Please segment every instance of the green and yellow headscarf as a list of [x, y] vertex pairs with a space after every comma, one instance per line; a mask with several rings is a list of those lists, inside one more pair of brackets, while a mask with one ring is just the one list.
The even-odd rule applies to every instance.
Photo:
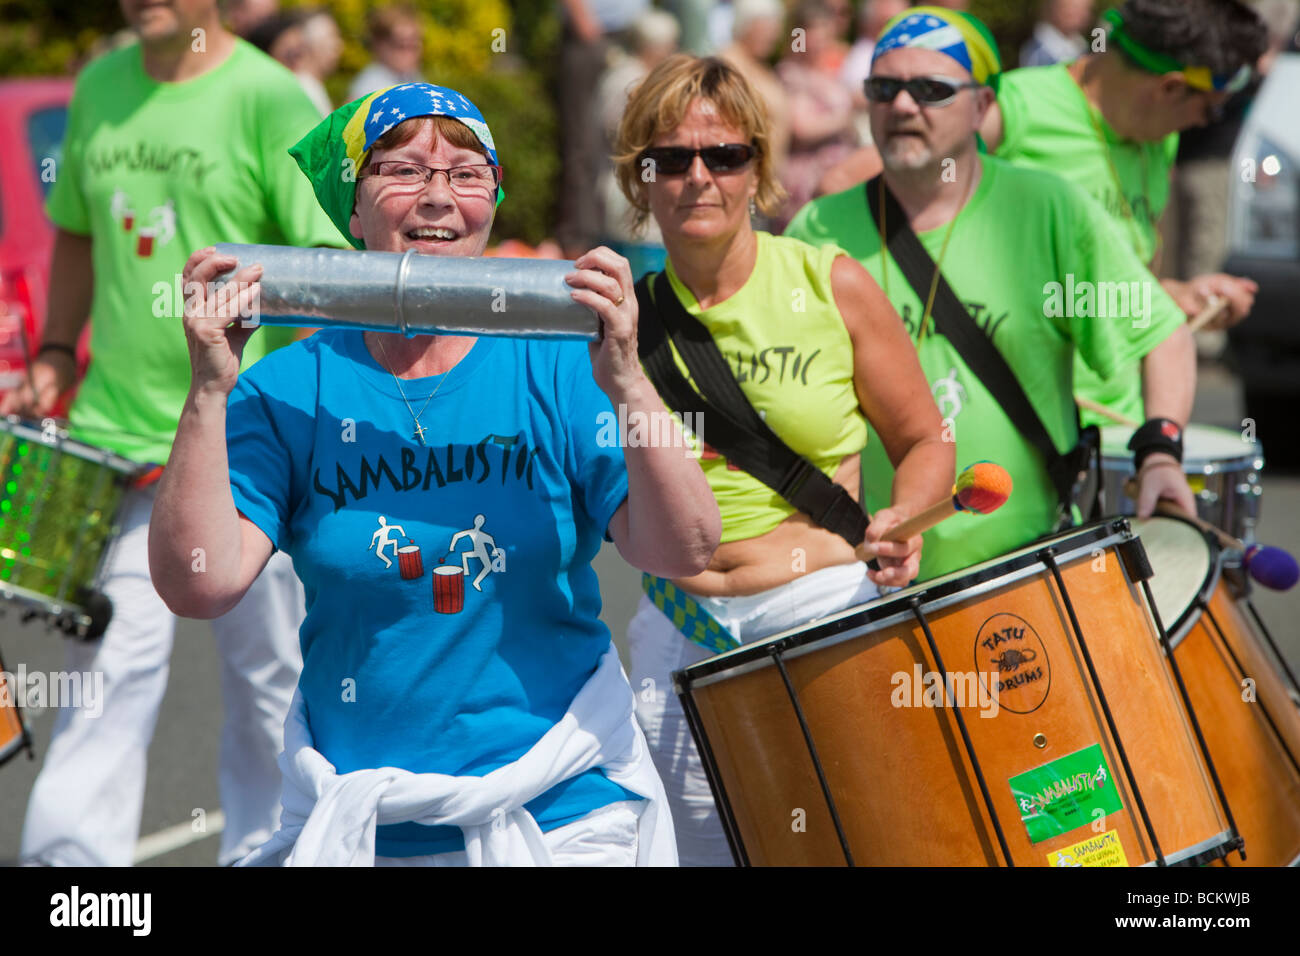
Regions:
[[[399, 123], [419, 116], [447, 116], [467, 126], [487, 152], [491, 163], [497, 166], [498, 160], [492, 135], [480, 111], [470, 100], [457, 91], [425, 83], [409, 83], [377, 91], [338, 108], [288, 151], [311, 182], [319, 203], [344, 236], [358, 249], [364, 248], [364, 242], [350, 235], [350, 221], [355, 202], [356, 180], [375, 141]], [[497, 205], [503, 200], [504, 192], [498, 186]]]
[[873, 53], [873, 61], [891, 50], [908, 47], [931, 49], [949, 56], [970, 73], [976, 82], [986, 84], [1002, 70], [994, 38], [982, 21], [968, 13], [932, 6], [918, 6], [898, 15], [886, 23]]

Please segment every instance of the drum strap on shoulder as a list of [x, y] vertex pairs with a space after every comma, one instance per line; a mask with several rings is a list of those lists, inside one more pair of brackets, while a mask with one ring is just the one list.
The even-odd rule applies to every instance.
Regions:
[[[1080, 442], [1068, 453], [1058, 451], [1050, 435], [1008, 363], [987, 335], [978, 327], [944, 276], [939, 272], [932, 312], [936, 330], [945, 337], [1003, 410], [1021, 435], [1040, 453], [1062, 509], [1062, 523], [1068, 523], [1078, 487], [1087, 485], [1100, 442], [1097, 426], [1079, 427]], [[879, 188], [879, 176], [865, 183], [865, 194], [871, 217], [879, 229], [880, 218], [879, 197], [883, 192], [885, 205], [886, 241], [889, 252], [922, 302], [926, 301], [936, 273], [936, 264], [912, 229], [892, 190]], [[1099, 504], [1095, 493], [1079, 506], [1091, 520], [1100, 516]]]
[[[679, 414], [694, 413], [708, 423], [709, 443], [733, 463], [777, 492], [783, 499], [856, 547], [863, 542], [869, 520], [860, 505], [839, 485], [785, 443], [758, 414], [744, 394], [707, 328], [680, 303], [664, 272], [657, 275], [652, 295], [648, 275], [634, 285], [639, 307], [638, 334], [639, 355], [650, 380], [668, 406]], [[669, 335], [696, 384], [694, 388], [682, 374], [673, 358]]]

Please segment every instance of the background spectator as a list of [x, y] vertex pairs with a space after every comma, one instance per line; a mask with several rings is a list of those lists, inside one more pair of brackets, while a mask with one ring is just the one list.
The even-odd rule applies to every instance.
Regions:
[[323, 116], [334, 110], [333, 104], [324, 84], [337, 70], [343, 49], [343, 42], [337, 23], [331, 13], [322, 7], [303, 11], [301, 22], [305, 53], [297, 73], [300, 82]]
[[791, 138], [782, 183], [790, 196], [774, 224], [778, 232], [811, 197], [823, 174], [849, 154], [858, 142], [853, 120], [853, 100], [848, 90], [840, 81], [833, 49], [838, 42], [836, 31], [840, 17], [825, 0], [805, 0], [800, 7], [797, 21], [802, 30], [803, 50], [794, 45], [778, 64], [777, 72], [788, 96]]
[[348, 102], [376, 90], [407, 82], [422, 82], [421, 67], [423, 51], [423, 31], [419, 18], [409, 7], [391, 6], [372, 10], [367, 19], [367, 46], [373, 59], [353, 80], [347, 96]]
[[1044, 0], [1040, 19], [1035, 25], [1031, 38], [1020, 49], [1019, 65], [1023, 67], [1048, 65], [1074, 60], [1088, 50], [1088, 44], [1082, 33], [1096, 22], [1093, 0]]
[[300, 18], [296, 13], [276, 13], [256, 23], [245, 39], [295, 73], [299, 70], [307, 53]]
[[224, 4], [225, 18], [232, 32], [247, 39], [251, 31], [261, 22], [279, 12], [279, 0], [229, 0]]
[[840, 78], [852, 96], [855, 111], [854, 124], [860, 140], [864, 143], [871, 142], [869, 123], [867, 116], [867, 102], [864, 91], [864, 82], [869, 74], [876, 40], [889, 20], [908, 9], [910, 5], [906, 0], [864, 0], [857, 17], [857, 37], [845, 58], [840, 70]]
[[[663, 11], [650, 10], [642, 14], [633, 25], [628, 36], [632, 55], [620, 54], [602, 78], [597, 91], [597, 108], [605, 138], [601, 152], [600, 192], [604, 205], [604, 232], [617, 248], [628, 243], [661, 245], [661, 239], [652, 221], [643, 236], [636, 235], [629, 218], [631, 209], [616, 182], [611, 154], [630, 91], [658, 64], [676, 51], [681, 33], [677, 19]], [[638, 272], [635, 261], [633, 272], [635, 278], [650, 268], [662, 268], [662, 261]], [[627, 256], [623, 248], [615, 249]]]
[[649, 0], [562, 0], [564, 21], [560, 52], [559, 87], [561, 182], [557, 236], [566, 256], [576, 258], [592, 246], [602, 231], [602, 205], [595, 184], [599, 175], [603, 135], [598, 123], [594, 122], [596, 89], [600, 76], [607, 67], [612, 45], [625, 39], [626, 32], [637, 18], [651, 7]]
[[788, 98], [780, 79], [767, 63], [784, 36], [784, 10], [779, 0], [736, 0], [732, 5], [732, 42], [719, 52], [719, 56], [736, 68], [755, 89], [764, 101], [769, 113], [770, 141], [776, 175], [780, 178], [784, 173], [790, 138], [790, 123]]

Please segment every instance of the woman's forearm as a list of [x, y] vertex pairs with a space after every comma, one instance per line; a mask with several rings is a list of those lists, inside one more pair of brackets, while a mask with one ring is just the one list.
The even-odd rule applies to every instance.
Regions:
[[158, 490], [149, 531], [150, 573], [158, 593], [175, 613], [186, 617], [211, 618], [226, 612], [241, 597], [241, 525], [231, 492], [225, 435], [227, 395], [191, 392], [183, 406], [173, 447]]
[[698, 453], [688, 448], [676, 418], [669, 413], [650, 382], [644, 379], [610, 399], [622, 420], [624, 406], [628, 421], [634, 424], [644, 415], [646, 442], [629, 443], [627, 434], [620, 434], [628, 477], [628, 533], [620, 551], [628, 562], [645, 571], [669, 578], [689, 577], [704, 571], [718, 544], [721, 532], [721, 519], [713, 493], [698, 463]]
[[917, 442], [910, 447], [896, 467], [892, 488], [891, 507], [910, 516], [952, 494], [955, 456], [955, 445], [940, 438], [929, 438]]

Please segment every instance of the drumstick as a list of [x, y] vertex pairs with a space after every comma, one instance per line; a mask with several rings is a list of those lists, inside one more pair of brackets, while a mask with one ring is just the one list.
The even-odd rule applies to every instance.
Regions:
[[1108, 418], [1118, 424], [1127, 426], [1135, 429], [1139, 427], [1139, 423], [1094, 401], [1081, 396], [1076, 396], [1075, 401], [1079, 407], [1101, 415]]
[[1004, 504], [1012, 490], [1012, 479], [1007, 471], [994, 463], [982, 461], [969, 466], [958, 476], [953, 495], [935, 503], [886, 532], [883, 541], [901, 542], [925, 531], [959, 511], [968, 511], [980, 514], [988, 514]]
[[[1162, 499], [1156, 502], [1156, 511], [1162, 514], [1187, 520], [1206, 532], [1212, 533], [1226, 549], [1240, 551], [1243, 555], [1243, 565], [1254, 580], [1271, 590], [1284, 591], [1294, 586], [1300, 578], [1300, 566], [1289, 552], [1273, 546], [1248, 545], [1197, 515], [1188, 513], [1174, 502]], [[1136, 482], [1131, 478], [1125, 482], [1124, 490], [1126, 495], [1136, 501], [1138, 496]]]
[[1188, 323], [1189, 331], [1194, 333], [1219, 317], [1230, 305], [1226, 298], [1211, 296], [1208, 300], [1208, 304], [1193, 318]]

